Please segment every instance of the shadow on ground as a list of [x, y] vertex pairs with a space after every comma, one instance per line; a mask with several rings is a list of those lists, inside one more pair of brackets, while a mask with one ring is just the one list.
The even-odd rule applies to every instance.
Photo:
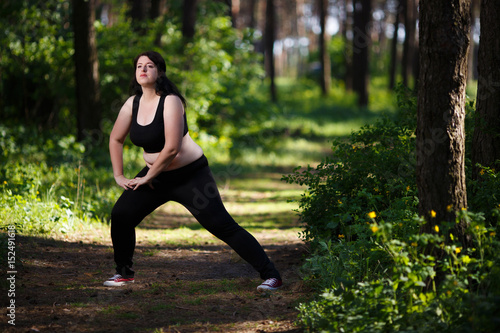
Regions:
[[135, 255], [136, 283], [118, 288], [109, 288], [102, 286], [102, 282], [113, 274], [112, 263], [112, 250], [109, 244], [74, 242], [22, 236], [17, 238], [18, 270], [16, 277], [16, 327], [6, 327], [5, 332], [208, 332], [212, 331], [235, 332], [301, 332], [294, 324], [297, 314], [296, 307], [300, 301], [308, 298], [308, 292], [301, 282], [299, 268], [305, 248], [299, 241], [264, 246], [269, 255], [281, 271], [286, 284], [283, 289], [272, 295], [260, 295], [254, 290], [260, 282], [256, 272], [225, 245], [174, 247], [164, 245], [138, 246]]

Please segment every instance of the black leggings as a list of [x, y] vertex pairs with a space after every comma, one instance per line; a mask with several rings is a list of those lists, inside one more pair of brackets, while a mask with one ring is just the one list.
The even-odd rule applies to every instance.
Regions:
[[[224, 207], [214, 179], [205, 156], [202, 157], [188, 165], [175, 170], [163, 172], [154, 179], [152, 183], [154, 189], [144, 185], [135, 190], [125, 190], [114, 206], [111, 217], [111, 234], [117, 273], [125, 277], [133, 277], [132, 260], [136, 242], [135, 233], [135, 227], [148, 215], [161, 205], [169, 201], [175, 201], [186, 207], [202, 226], [214, 235], [226, 243], [259, 272], [262, 279], [275, 278], [280, 279], [280, 275], [256, 239], [249, 233], [235, 222]], [[144, 177], [149, 169], [147, 166], [138, 173], [136, 177]]]

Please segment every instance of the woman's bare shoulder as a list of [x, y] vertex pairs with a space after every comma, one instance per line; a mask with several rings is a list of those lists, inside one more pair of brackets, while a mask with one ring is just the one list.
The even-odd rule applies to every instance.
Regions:
[[133, 103], [134, 99], [136, 95], [133, 95], [129, 97], [122, 106], [120, 112], [123, 113], [132, 113]]
[[165, 98], [164, 104], [165, 110], [172, 109], [177, 110], [181, 110], [183, 114], [184, 110], [183, 104], [181, 100], [178, 96], [171, 94], [172, 95], [167, 95]]

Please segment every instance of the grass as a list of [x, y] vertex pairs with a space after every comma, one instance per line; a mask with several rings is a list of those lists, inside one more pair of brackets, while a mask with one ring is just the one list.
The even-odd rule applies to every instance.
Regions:
[[[303, 188], [285, 183], [280, 178], [298, 166], [316, 165], [322, 158], [330, 153], [330, 142], [333, 137], [345, 136], [384, 113], [394, 111], [394, 96], [384, 89], [385, 81], [377, 79], [372, 80], [370, 108], [357, 108], [354, 94], [346, 93], [339, 84], [333, 84], [329, 98], [322, 98], [317, 84], [306, 81], [300, 82], [278, 79], [279, 99], [276, 117], [270, 120], [278, 135], [270, 146], [249, 145], [242, 149], [236, 158], [228, 160], [227, 155], [208, 150], [207, 155], [227, 208], [238, 221], [252, 232], [264, 232], [273, 228], [295, 234], [301, 229], [294, 211]], [[36, 147], [31, 147], [32, 154], [12, 153], [4, 172], [5, 180], [0, 186], [2, 193], [0, 215], [2, 229], [9, 225], [15, 224], [21, 233], [51, 236], [67, 239], [78, 239], [83, 237], [90, 242], [100, 242], [110, 238], [107, 221], [112, 206], [122, 191], [114, 183], [108, 166], [93, 168], [91, 160], [79, 160], [81, 146], [67, 137], [50, 139], [53, 145], [68, 147], [61, 156], [53, 152], [36, 151]], [[170, 203], [161, 208], [138, 229], [141, 238], [150, 243], [163, 242], [178, 244], [218, 243], [216, 239], [204, 232], [184, 208]], [[140, 150], [127, 145], [124, 150], [125, 172], [131, 178], [142, 166]], [[162, 217], [171, 220], [167, 228], [158, 222]], [[157, 229], [166, 229], [158, 234]], [[156, 255], [153, 250], [149, 255]]]
[[[89, 158], [80, 162], [78, 154], [52, 162], [47, 151], [31, 155], [13, 154], [9, 164], [3, 170], [8, 183], [0, 184], [0, 227], [15, 224], [20, 234], [33, 235], [37, 242], [46, 238], [65, 249], [56, 249], [60, 256], [80, 256], [80, 251], [100, 251], [100, 257], [83, 276], [69, 277], [78, 281], [44, 287], [58, 297], [71, 296], [66, 301], [80, 314], [84, 312], [90, 315], [96, 323], [85, 323], [90, 328], [110, 320], [139, 322], [138, 318], [150, 318], [141, 331], [169, 332], [176, 327], [196, 327], [191, 331], [206, 329], [223, 331], [233, 325], [250, 328], [254, 331], [272, 329], [281, 319], [274, 315], [263, 321], [260, 309], [267, 306], [268, 311], [277, 309], [284, 304], [290, 309], [295, 308], [299, 293], [307, 294], [297, 282], [298, 293], [290, 289], [275, 299], [256, 297], [254, 290], [260, 279], [241, 278], [214, 280], [206, 275], [194, 281], [176, 281], [180, 268], [175, 265], [175, 252], [178, 248], [186, 257], [203, 259], [206, 255], [231, 265], [242, 260], [222, 247], [222, 243], [199, 225], [185, 208], [175, 203], [168, 203], [159, 208], [137, 227], [137, 257], [142, 266], [138, 271], [135, 286], [122, 292], [103, 290], [101, 279], [112, 267], [112, 249], [108, 221], [109, 211], [121, 192], [114, 182], [109, 165], [95, 163]], [[272, 121], [278, 134], [269, 146], [249, 145], [236, 158], [228, 159], [228, 154], [210, 150], [206, 152], [226, 207], [233, 217], [275, 255], [279, 254], [291, 265], [296, 265], [300, 260], [293, 261], [279, 248], [293, 249], [302, 227], [295, 210], [304, 188], [298, 185], [286, 183], [280, 179], [298, 166], [316, 165], [330, 150], [331, 138], [346, 135], [390, 109], [391, 98], [382, 94], [375, 109], [358, 109], [354, 97], [334, 86], [330, 99], [322, 99], [316, 86], [307, 86], [297, 93], [297, 86], [290, 82], [281, 81], [279, 87], [281, 99], [277, 107], [280, 111]], [[127, 147], [124, 152], [127, 176], [132, 176], [143, 166], [139, 149]], [[28, 258], [25, 263], [30, 269], [42, 272], [46, 267]], [[204, 309], [205, 314], [191, 317], [187, 315], [196, 309]], [[66, 269], [54, 259], [51, 271]], [[237, 314], [231, 304], [235, 299], [238, 303]], [[145, 283], [145, 277], [157, 279], [150, 284]], [[126, 297], [137, 301], [133, 305], [125, 302]], [[233, 317], [240, 318], [241, 322], [233, 322]], [[44, 244], [33, 245], [36, 250]], [[186, 262], [183, 256], [178, 265]], [[169, 272], [165, 276], [157, 272]]]

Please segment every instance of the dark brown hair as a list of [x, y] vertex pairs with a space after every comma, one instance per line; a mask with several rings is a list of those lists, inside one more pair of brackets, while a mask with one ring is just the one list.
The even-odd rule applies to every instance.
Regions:
[[[134, 60], [134, 70], [137, 66], [137, 62], [141, 56], [145, 56], [149, 58], [156, 66], [158, 70], [158, 77], [156, 81], [155, 89], [157, 94], [161, 96], [165, 95], [175, 95], [179, 97], [184, 105], [186, 107], [186, 101], [176, 86], [166, 75], [166, 65], [165, 61], [161, 55], [157, 52], [153, 51], [146, 51], [138, 55]], [[135, 74], [131, 83], [130, 91], [132, 95], [136, 94], [138, 95], [142, 95], [142, 88], [136, 79]]]

